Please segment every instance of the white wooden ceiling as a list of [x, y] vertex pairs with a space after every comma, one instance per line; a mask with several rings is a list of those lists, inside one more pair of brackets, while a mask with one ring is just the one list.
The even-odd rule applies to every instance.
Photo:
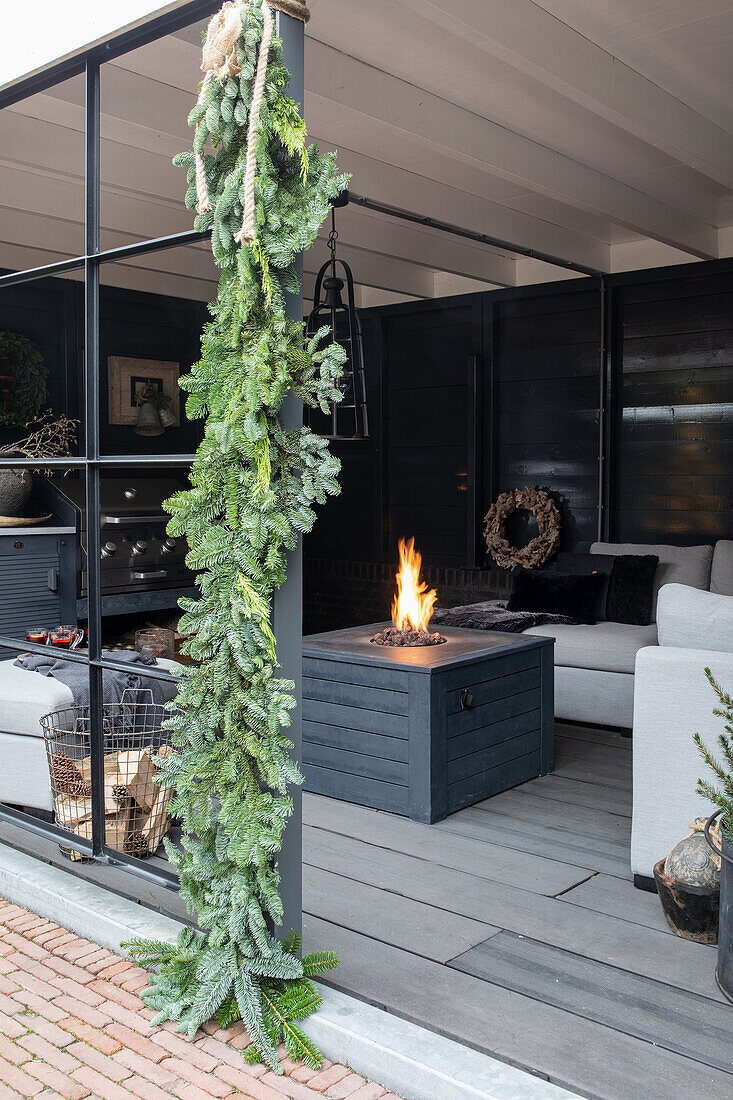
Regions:
[[[312, 0], [306, 52], [306, 116], [310, 133], [324, 147], [337, 149], [357, 194], [601, 270], [614, 271], [733, 255], [733, 2], [729, 0], [368, 0]], [[185, 124], [200, 75], [200, 25], [112, 62], [102, 71], [103, 245], [110, 246], [190, 228], [190, 216], [181, 203], [186, 181], [169, 159], [191, 140]], [[77, 253], [82, 249], [83, 85], [79, 78], [0, 114], [0, 267], [34, 266]], [[356, 275], [362, 305], [566, 277], [564, 269], [351, 206], [338, 214], [340, 244]], [[104, 271], [108, 282], [201, 298], [210, 296], [215, 273], [205, 247], [153, 255]], [[321, 242], [306, 257], [306, 295], [327, 252]]]

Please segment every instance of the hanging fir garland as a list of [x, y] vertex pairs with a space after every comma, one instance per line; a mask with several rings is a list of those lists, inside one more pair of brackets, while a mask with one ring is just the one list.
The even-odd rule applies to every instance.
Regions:
[[[295, 258], [312, 244], [334, 198], [348, 183], [338, 172], [334, 156], [306, 146], [306, 132], [296, 104], [284, 93], [289, 80], [270, 8], [264, 0], [226, 4], [210, 25], [204, 49], [205, 80], [190, 121], [196, 128], [194, 150], [175, 159], [188, 170], [187, 206], [198, 207], [196, 229], [212, 229], [212, 249], [221, 273], [218, 295], [202, 338], [202, 357], [185, 379], [188, 417], [206, 417], [205, 435], [191, 470], [191, 487], [168, 500], [170, 534], [188, 539], [188, 564], [198, 572], [199, 600], [182, 600], [181, 630], [191, 636], [186, 649], [196, 663], [183, 671], [174, 714], [168, 721], [176, 751], [160, 763], [164, 784], [175, 788], [170, 808], [183, 822], [182, 851], [167, 843], [168, 856], [178, 869], [182, 896], [204, 934], [184, 930], [176, 946], [136, 941], [130, 948], [142, 962], [157, 968], [143, 996], [147, 1004], [191, 1034], [213, 1015], [224, 1025], [241, 1016], [253, 1041], [247, 1055], [279, 1069], [275, 1047], [284, 1038], [289, 1056], [317, 1067], [321, 1057], [297, 1024], [321, 1004], [310, 978], [337, 964], [327, 952], [301, 958], [297, 935], [281, 942], [273, 935], [283, 916], [276, 860], [292, 805], [287, 786], [303, 782], [285, 731], [294, 702], [292, 682], [278, 678], [275, 642], [270, 623], [273, 592], [286, 580], [286, 554], [314, 524], [314, 505], [337, 493], [339, 465], [324, 440], [305, 428], [285, 429], [279, 414], [288, 393], [325, 412], [335, 397], [345, 355], [339, 346], [323, 342], [324, 330], [305, 344], [302, 324], [286, 317], [284, 294], [300, 290]], [[275, 7], [305, 9], [297, 0], [272, 0]]]
[[47, 396], [47, 384], [48, 370], [38, 349], [27, 336], [7, 331], [0, 331], [0, 371], [2, 396], [0, 400], [0, 426], [14, 426], [25, 425], [36, 417]]

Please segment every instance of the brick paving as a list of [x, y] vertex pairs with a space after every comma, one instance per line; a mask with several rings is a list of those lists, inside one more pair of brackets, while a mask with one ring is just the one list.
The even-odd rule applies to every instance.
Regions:
[[279, 1077], [262, 1064], [248, 1066], [240, 1054], [250, 1041], [242, 1024], [224, 1030], [209, 1022], [191, 1041], [176, 1033], [174, 1023], [153, 1029], [150, 1022], [154, 1015], [138, 996], [147, 979], [146, 972], [130, 962], [26, 910], [0, 899], [0, 1100], [38, 1097], [43, 1100], [211, 1100], [401, 1100], [395, 1095], [344, 1067], [326, 1060], [319, 1072], [286, 1060], [284, 1048], [279, 1051], [286, 1073]]

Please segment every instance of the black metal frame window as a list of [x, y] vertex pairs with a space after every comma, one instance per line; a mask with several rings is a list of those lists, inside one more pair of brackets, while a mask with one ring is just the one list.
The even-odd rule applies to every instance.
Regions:
[[[156, 17], [137, 29], [122, 34], [80, 56], [57, 65], [0, 93], [0, 111], [77, 75], [85, 77], [85, 209], [84, 254], [40, 267], [0, 276], [0, 289], [83, 269], [84, 287], [84, 448], [80, 457], [44, 459], [43, 466], [50, 469], [77, 470], [86, 477], [88, 592], [88, 652], [66, 651], [63, 659], [87, 666], [89, 678], [92, 793], [91, 840], [84, 839], [20, 810], [0, 803], [0, 819], [67, 846], [72, 835], [74, 849], [101, 862], [114, 865], [157, 885], [176, 890], [178, 883], [174, 872], [149, 868], [142, 860], [107, 846], [105, 835], [103, 713], [102, 670], [130, 671], [124, 664], [102, 656], [102, 608], [100, 566], [100, 476], [105, 469], [183, 467], [191, 464], [192, 454], [100, 454], [100, 268], [105, 264], [206, 240], [208, 235], [190, 231], [105, 250], [100, 250], [100, 93], [101, 73], [104, 63], [209, 17], [220, 7], [220, 0], [195, 0], [174, 12]], [[38, 467], [38, 459], [0, 458], [0, 468]], [[169, 673], [152, 667], [145, 676], [168, 681], [173, 679]], [[0, 635], [0, 645], [17, 651], [19, 639]], [[30, 652], [45, 653], [44, 647], [25, 641], [22, 648]]]

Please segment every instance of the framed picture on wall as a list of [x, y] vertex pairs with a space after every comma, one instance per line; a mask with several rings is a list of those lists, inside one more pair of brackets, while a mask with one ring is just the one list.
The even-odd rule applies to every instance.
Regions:
[[108, 420], [110, 425], [136, 425], [138, 417], [137, 397], [151, 384], [163, 394], [170, 398], [170, 408], [175, 418], [175, 426], [180, 425], [180, 392], [178, 384], [180, 373], [180, 364], [176, 362], [113, 356], [108, 356]]

